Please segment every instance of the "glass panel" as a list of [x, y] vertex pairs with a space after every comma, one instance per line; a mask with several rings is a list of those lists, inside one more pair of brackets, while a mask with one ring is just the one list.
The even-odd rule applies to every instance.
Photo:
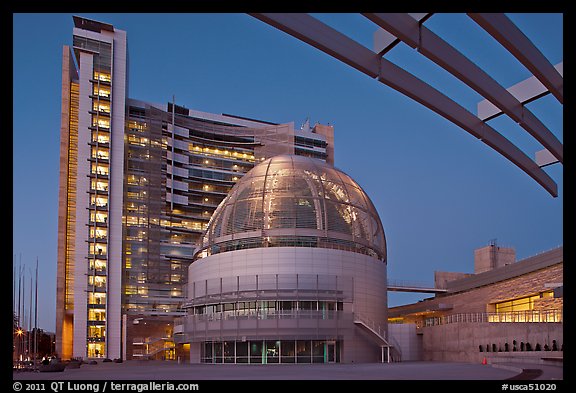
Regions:
[[105, 344], [103, 343], [89, 343], [88, 346], [88, 357], [92, 358], [95, 357], [100, 358], [98, 357], [103, 357], [105, 354]]
[[313, 340], [312, 343], [312, 362], [315, 363], [323, 363], [326, 361], [325, 358], [325, 341], [317, 340]]
[[236, 342], [236, 363], [248, 363], [248, 342]]
[[214, 362], [217, 363], [223, 363], [222, 342], [214, 342]]
[[89, 292], [88, 300], [88, 304], [104, 305], [106, 302], [106, 294], [104, 293], [99, 293]]
[[297, 362], [298, 363], [310, 363], [311, 361], [311, 341], [309, 340], [298, 340], [296, 344]]
[[281, 344], [281, 362], [284, 363], [295, 363], [295, 342], [293, 341], [282, 341]]
[[204, 345], [204, 351], [203, 362], [208, 363], [213, 363], [213, 347], [212, 342], [205, 342]]
[[280, 341], [273, 341], [267, 340], [266, 343], [266, 357], [267, 363], [279, 363], [280, 353]]
[[250, 344], [250, 363], [262, 363], [262, 341], [251, 341]]
[[95, 338], [97, 339], [105, 337], [105, 326], [88, 326], [88, 337], [91, 338]]
[[335, 362], [336, 360], [336, 347], [335, 343], [328, 343], [327, 346], [327, 361], [330, 362]]
[[233, 341], [226, 341], [223, 343], [224, 353], [224, 362], [227, 363], [234, 363], [235, 361], [235, 342]]

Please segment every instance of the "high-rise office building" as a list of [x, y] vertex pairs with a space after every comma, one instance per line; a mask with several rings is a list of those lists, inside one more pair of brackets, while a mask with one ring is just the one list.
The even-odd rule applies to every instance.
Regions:
[[332, 164], [334, 160], [333, 127], [319, 124], [311, 127], [307, 123], [297, 130], [292, 123], [279, 124], [230, 115], [200, 112], [169, 102], [165, 104], [155, 104], [128, 98], [128, 58], [126, 32], [104, 23], [74, 16], [73, 45], [63, 49], [58, 240], [56, 351], [63, 358], [174, 358], [175, 352], [172, 336], [174, 317], [184, 314], [182, 307], [186, 298], [187, 269], [198, 242], [214, 211], [235, 183], [257, 163], [279, 154], [295, 154], [317, 158]]

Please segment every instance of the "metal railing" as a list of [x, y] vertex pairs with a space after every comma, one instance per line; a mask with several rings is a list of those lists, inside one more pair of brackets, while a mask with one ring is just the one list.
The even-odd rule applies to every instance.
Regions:
[[175, 320], [175, 325], [183, 325], [188, 317], [195, 322], [204, 322], [222, 320], [240, 320], [257, 319], [261, 320], [270, 319], [337, 319], [341, 318], [342, 310], [268, 310], [254, 309], [245, 311], [237, 310], [223, 311], [206, 314], [199, 314], [191, 315], [187, 317], [179, 318]]

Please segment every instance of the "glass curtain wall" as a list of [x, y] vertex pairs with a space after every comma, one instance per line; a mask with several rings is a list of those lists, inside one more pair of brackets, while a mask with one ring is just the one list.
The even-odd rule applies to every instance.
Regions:
[[87, 354], [89, 358], [106, 356], [106, 290], [108, 256], [107, 258], [108, 230], [109, 167], [111, 120], [110, 102], [112, 87], [111, 79], [112, 59], [112, 44], [78, 36], [73, 36], [73, 46], [91, 51], [93, 60], [92, 77], [90, 81], [92, 85], [91, 104], [90, 149], [90, 182], [89, 197], [90, 203], [88, 251], [88, 278], [87, 295], [88, 299], [87, 322]]
[[201, 362], [206, 363], [239, 363], [262, 364], [293, 363], [331, 363], [340, 361], [340, 341], [336, 340], [248, 340], [246, 341], [209, 341], [202, 343], [201, 352]]

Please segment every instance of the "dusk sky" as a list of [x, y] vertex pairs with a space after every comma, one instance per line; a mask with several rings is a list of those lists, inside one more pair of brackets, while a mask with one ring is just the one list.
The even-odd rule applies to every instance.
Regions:
[[[149, 102], [166, 103], [174, 96], [178, 105], [205, 112], [224, 113], [279, 123], [294, 122], [296, 129], [309, 117], [311, 123], [333, 124], [335, 131], [335, 166], [354, 178], [375, 203], [388, 240], [388, 279], [433, 284], [434, 271], [474, 272], [474, 249], [488, 245], [494, 238], [500, 246], [514, 247], [519, 260], [563, 245], [563, 165], [556, 164], [543, 168], [558, 185], [559, 195], [556, 199], [519, 168], [467, 132], [409, 98], [328, 55], [246, 14], [89, 13], [77, 15], [104, 22], [127, 32], [129, 59], [129, 97]], [[62, 45], [72, 45], [73, 14], [52, 13], [36, 14], [13, 14], [13, 265], [25, 264], [27, 277], [39, 260], [39, 328], [55, 331], [57, 232], [61, 90], [61, 67]], [[435, 14], [424, 24], [493, 76], [502, 86], [509, 87], [531, 76], [530, 72], [465, 14]], [[476, 105], [484, 98], [409, 46], [400, 43], [385, 57], [425, 81], [476, 114]], [[554, 65], [563, 61], [563, 14], [507, 14]], [[360, 14], [311, 14], [371, 49], [375, 25]], [[542, 146], [510, 118], [501, 115], [488, 123], [532, 158]], [[563, 142], [563, 107], [551, 94], [526, 106]], [[415, 301], [431, 295], [389, 292], [389, 307]]]

